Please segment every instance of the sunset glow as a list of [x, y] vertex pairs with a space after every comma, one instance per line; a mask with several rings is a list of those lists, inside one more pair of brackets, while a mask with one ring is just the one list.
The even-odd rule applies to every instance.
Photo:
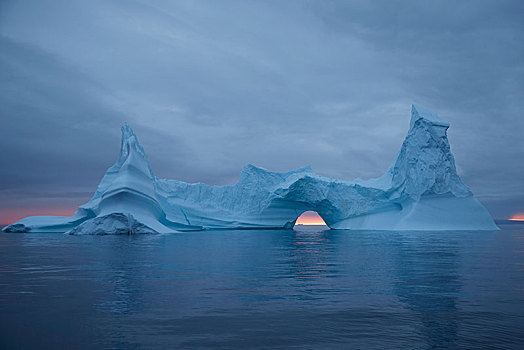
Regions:
[[67, 207], [43, 208], [8, 208], [0, 210], [0, 225], [7, 225], [15, 222], [25, 217], [30, 216], [72, 216], [76, 211], [76, 207], [72, 205]]
[[524, 221], [524, 213], [516, 213], [518, 214], [514, 214], [509, 220], [514, 221]]
[[297, 225], [326, 225], [323, 219], [319, 215], [319, 214], [313, 211], [306, 211], [297, 219], [296, 224]]

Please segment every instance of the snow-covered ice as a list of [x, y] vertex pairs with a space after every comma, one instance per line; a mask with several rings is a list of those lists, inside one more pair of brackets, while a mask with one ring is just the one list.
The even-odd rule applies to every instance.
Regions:
[[124, 214], [122, 213], [113, 213], [101, 216], [100, 216], [87, 220], [65, 233], [73, 235], [91, 234], [95, 235], [118, 234], [127, 234], [156, 233], [155, 230], [139, 222], [129, 213]]
[[435, 114], [417, 106], [413, 106], [409, 132], [393, 165], [380, 178], [350, 182], [319, 176], [309, 167], [283, 173], [273, 172], [251, 165], [244, 167], [237, 183], [231, 186], [212, 186], [199, 183], [191, 184], [175, 180], [160, 179], [155, 176], [145, 153], [132, 129], [126, 123], [122, 128], [121, 152], [116, 163], [108, 169], [91, 200], [80, 207], [73, 217], [27, 217], [3, 229], [10, 232], [65, 232], [77, 234], [159, 233], [191, 230], [245, 228], [292, 228], [298, 217], [305, 211], [316, 211], [331, 229], [412, 230], [494, 230], [498, 229], [487, 210], [477, 201], [457, 173], [447, 136], [448, 123], [442, 120]]

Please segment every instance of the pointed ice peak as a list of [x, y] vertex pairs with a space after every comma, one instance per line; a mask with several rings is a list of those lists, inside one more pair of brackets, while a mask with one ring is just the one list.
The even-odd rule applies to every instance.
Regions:
[[152, 171], [147, 157], [135, 134], [130, 126], [124, 122], [121, 128], [122, 135], [121, 142], [121, 146], [117, 161], [107, 170], [90, 202], [97, 200], [109, 192], [118, 190], [124, 188], [129, 188], [140, 189], [141, 193], [146, 193], [149, 197], [153, 196], [152, 188], [155, 177]]
[[447, 130], [449, 123], [443, 121], [435, 114], [421, 107], [412, 105], [412, 115], [409, 132], [404, 141], [393, 168], [389, 171], [391, 179], [392, 193], [397, 196], [418, 200], [424, 195], [443, 195], [450, 193], [456, 197], [465, 197], [472, 194], [462, 182], [456, 171], [454, 158], [452, 154], [447, 136]]
[[114, 170], [128, 167], [130, 166], [138, 169], [152, 178], [154, 177], [146, 154], [143, 148], [140, 144], [137, 137], [130, 126], [125, 122], [124, 122], [121, 129], [122, 133], [121, 146], [119, 157], [112, 169]]
[[129, 155], [133, 151], [137, 151], [142, 157], [146, 156], [144, 150], [140, 144], [134, 132], [130, 126], [125, 121], [121, 128], [122, 135], [121, 142], [121, 147], [120, 151], [119, 160], [125, 160]]
[[410, 126], [410, 130], [419, 119], [423, 119], [428, 121], [432, 124], [438, 126], [449, 127], [449, 123], [442, 120], [437, 114], [430, 111], [422, 107], [412, 104], [412, 108]]
[[121, 129], [122, 135], [122, 140], [127, 139], [132, 137], [136, 137], [136, 136], [134, 132], [127, 122], [124, 122], [122, 125]]

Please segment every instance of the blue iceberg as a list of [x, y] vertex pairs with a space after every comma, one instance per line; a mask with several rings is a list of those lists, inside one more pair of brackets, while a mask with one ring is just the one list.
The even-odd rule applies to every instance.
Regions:
[[249, 165], [244, 168], [237, 183], [230, 186], [213, 186], [158, 178], [154, 175], [147, 157], [135, 134], [127, 124], [123, 124], [120, 154], [115, 164], [108, 169], [91, 200], [80, 207], [72, 217], [27, 217], [3, 229], [8, 232], [64, 232], [72, 234], [104, 234], [159, 233], [212, 229], [246, 229], [261, 228], [290, 229], [304, 211], [316, 211], [331, 229], [382, 230], [498, 230], [489, 212], [476, 199], [457, 173], [447, 136], [448, 123], [440, 119], [437, 115], [418, 106], [412, 106], [410, 128], [394, 163], [381, 178], [367, 180], [343, 181], [317, 175], [309, 166], [290, 172], [280, 173]]

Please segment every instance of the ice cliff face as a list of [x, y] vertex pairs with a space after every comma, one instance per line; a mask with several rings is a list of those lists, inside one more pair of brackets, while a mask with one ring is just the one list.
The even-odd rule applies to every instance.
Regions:
[[424, 196], [449, 194], [456, 197], [463, 197], [471, 195], [470, 191], [463, 183], [456, 171], [454, 160], [447, 137], [448, 123], [441, 120], [434, 114], [417, 106], [412, 106], [412, 116], [410, 124], [410, 129], [391, 172], [392, 182], [391, 189], [401, 198], [409, 198], [417, 200]]
[[191, 230], [230, 228], [292, 228], [296, 220], [306, 210], [316, 210], [329, 227], [339, 229], [418, 230], [448, 230], [497, 229], [489, 213], [473, 196], [457, 174], [447, 135], [448, 124], [432, 113], [422, 108], [413, 106], [409, 132], [393, 165], [381, 178], [364, 181], [346, 182], [319, 176], [308, 167], [285, 173], [272, 172], [249, 164], [243, 169], [238, 182], [232, 186], [213, 186], [156, 178], [145, 153], [136, 136], [126, 123], [122, 128], [122, 142], [118, 160], [106, 173], [91, 200], [79, 208], [73, 217], [28, 217], [3, 229], [6, 231], [19, 232], [57, 231], [78, 234], [156, 233]]

